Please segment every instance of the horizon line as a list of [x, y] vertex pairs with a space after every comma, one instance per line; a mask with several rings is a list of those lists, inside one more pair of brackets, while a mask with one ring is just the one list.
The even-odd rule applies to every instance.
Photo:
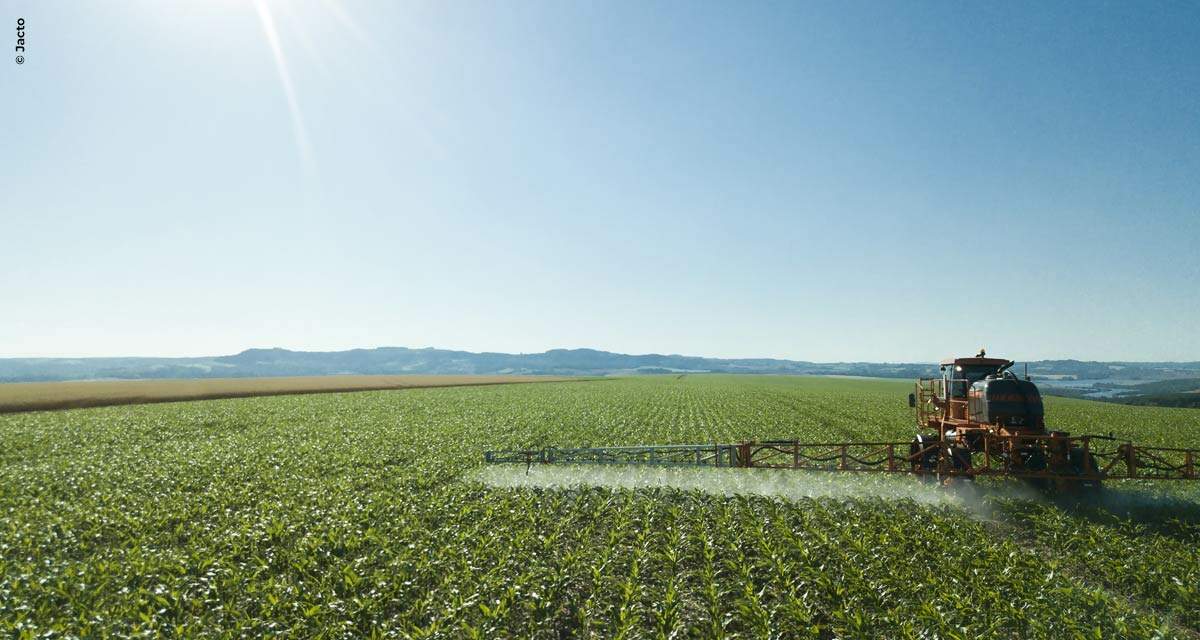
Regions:
[[[214, 355], [22, 355], [0, 354], [0, 360], [87, 360], [110, 359], [159, 359], [168, 360], [191, 359], [210, 359], [236, 356], [249, 351], [285, 351], [295, 353], [344, 353], [352, 351], [370, 351], [384, 349], [404, 349], [412, 351], [426, 350], [460, 352], [474, 355], [493, 354], [516, 356], [540, 355], [556, 351], [588, 351], [634, 357], [655, 356], [693, 358], [712, 360], [771, 360], [819, 365], [828, 364], [853, 364], [938, 365], [942, 357], [926, 361], [916, 360], [829, 360], [823, 361], [770, 356], [750, 356], [726, 357], [660, 352], [633, 353], [600, 349], [592, 347], [554, 347], [539, 351], [477, 351], [429, 346], [423, 347], [411, 347], [391, 345], [318, 350], [283, 347], [248, 347], [234, 353]], [[1016, 362], [1038, 362], [1071, 361], [1085, 363], [1155, 364], [1200, 364], [1200, 360], [1090, 360], [1071, 357], [1044, 357], [1033, 359], [1023, 359], [1009, 358]]]

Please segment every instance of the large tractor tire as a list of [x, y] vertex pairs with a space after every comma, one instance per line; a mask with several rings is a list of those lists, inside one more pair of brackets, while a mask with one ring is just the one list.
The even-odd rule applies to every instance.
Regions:
[[[969, 470], [973, 467], [971, 450], [965, 447], [959, 446], [954, 446], [950, 448], [951, 461], [955, 470], [964, 471]], [[969, 475], [957, 476], [961, 480], [970, 482], [974, 480], [974, 476]]]
[[936, 474], [939, 450], [935, 447], [939, 439], [933, 435], [918, 434], [910, 445], [909, 458], [912, 470], [921, 474], [921, 479], [925, 481], [936, 481]]
[[[1073, 472], [1077, 475], [1086, 475], [1099, 476], [1100, 474], [1098, 466], [1094, 456], [1086, 455], [1083, 447], [1072, 447], [1068, 456], [1069, 463]], [[1101, 481], [1097, 479], [1095, 480], [1081, 480], [1075, 483], [1082, 489], [1095, 491], [1101, 489]]]
[[[1043, 452], [1038, 447], [1019, 450], [1017, 454], [1021, 463], [1021, 468], [1026, 471], [1044, 471], [1047, 467], [1047, 461]], [[1026, 478], [1025, 481], [1032, 487], [1041, 491], [1045, 491], [1049, 489], [1051, 485], [1050, 479], [1046, 478]]]

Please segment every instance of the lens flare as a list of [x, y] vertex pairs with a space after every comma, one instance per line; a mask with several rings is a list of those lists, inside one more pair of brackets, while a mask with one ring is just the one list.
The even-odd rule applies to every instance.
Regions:
[[284, 53], [272, 13], [264, 0], [251, 0], [258, 15], [267, 43], [271, 50], [282, 88], [285, 94], [292, 122], [294, 135], [302, 163], [309, 174], [316, 172], [315, 160], [289, 69], [287, 59]]

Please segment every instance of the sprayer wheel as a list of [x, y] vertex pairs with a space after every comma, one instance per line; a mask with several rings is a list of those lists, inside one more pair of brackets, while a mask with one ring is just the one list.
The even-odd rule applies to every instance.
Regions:
[[[1068, 458], [1072, 471], [1077, 475], [1099, 475], [1099, 469], [1094, 457], [1084, 455], [1084, 451], [1082, 447], [1074, 447], [1069, 451]], [[1082, 480], [1078, 482], [1080, 488], [1095, 490], [1101, 488], [1101, 482], [1098, 480]]]
[[[1044, 471], [1047, 465], [1044, 453], [1039, 449], [1034, 448], [1017, 451], [1023, 469], [1027, 471]], [[1047, 490], [1050, 486], [1050, 482], [1048, 478], [1027, 478], [1025, 481], [1038, 490]]]
[[928, 435], [917, 435], [910, 445], [909, 459], [911, 460], [912, 470], [921, 474], [922, 479], [928, 481], [936, 481], [935, 472], [937, 468], [938, 451], [934, 449], [921, 453], [937, 439], [932, 436]]
[[[959, 470], [970, 470], [973, 466], [971, 453], [970, 449], [960, 446], [955, 446], [950, 449], [951, 458], [954, 469]], [[969, 475], [959, 476], [961, 480], [970, 482], [974, 480], [974, 477]]]

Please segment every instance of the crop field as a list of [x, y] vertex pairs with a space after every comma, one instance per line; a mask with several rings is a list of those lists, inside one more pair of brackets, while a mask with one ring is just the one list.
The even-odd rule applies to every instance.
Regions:
[[[1193, 484], [1112, 484], [1101, 499], [1080, 503], [1043, 499], [1011, 483], [986, 483], [966, 493], [922, 485], [909, 478], [724, 470], [698, 477], [697, 471], [483, 468], [484, 448], [729, 441], [745, 439], [908, 439], [913, 433], [907, 382], [748, 376], [667, 376], [576, 382], [265, 397], [0, 415], [0, 634], [7, 637], [634, 638], [1199, 638], [1200, 621], [1200, 490]], [[1048, 398], [1048, 424], [1077, 433], [1111, 431], [1149, 445], [1200, 446], [1200, 410], [1142, 407]]]
[[544, 376], [502, 376], [446, 375], [413, 376], [401, 375], [346, 375], [342, 376], [306, 376], [239, 378], [77, 381], [0, 384], [0, 413], [191, 400], [297, 394], [451, 386], [461, 386], [551, 381], [563, 379]]

